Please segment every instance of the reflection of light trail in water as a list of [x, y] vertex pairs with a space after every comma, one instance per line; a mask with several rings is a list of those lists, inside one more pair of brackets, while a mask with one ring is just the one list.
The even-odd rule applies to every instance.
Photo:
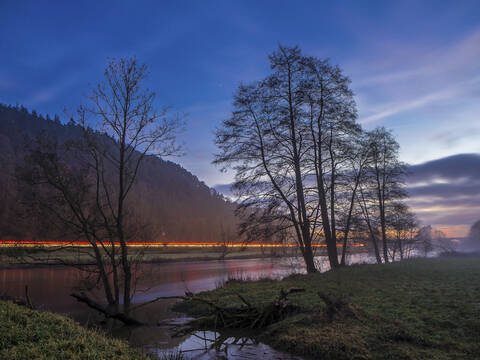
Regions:
[[[182, 247], [186, 248], [193, 247], [237, 247], [258, 248], [265, 247], [272, 248], [297, 247], [297, 244], [258, 243], [227, 243], [229, 244], [213, 242], [128, 242], [128, 247]], [[25, 247], [62, 247], [66, 246], [77, 247], [87, 247], [91, 246], [91, 243], [84, 241], [73, 242], [65, 241], [22, 241], [0, 240], [0, 247], [10, 247], [14, 246]], [[350, 246], [359, 247], [363, 247], [366, 245], [359, 243], [354, 244], [350, 244]], [[326, 247], [326, 244], [312, 244], [312, 247]], [[111, 246], [111, 242], [104, 242], [103, 246]], [[119, 246], [119, 242], [114, 242], [115, 246]], [[96, 245], [102, 245], [99, 241]], [[341, 244], [337, 244], [337, 246], [341, 246]]]

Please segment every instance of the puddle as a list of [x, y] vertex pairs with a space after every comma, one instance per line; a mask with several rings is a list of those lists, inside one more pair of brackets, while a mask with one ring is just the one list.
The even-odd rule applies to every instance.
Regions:
[[213, 359], [257, 359], [261, 357], [264, 360], [297, 360], [302, 358], [297, 357], [277, 351], [266, 345], [244, 336], [227, 336], [217, 332], [209, 331], [197, 331], [186, 338], [173, 349], [166, 348], [160, 344], [146, 346], [143, 348], [145, 352], [158, 356], [171, 354], [176, 352], [180, 352], [188, 359], [208, 360]]

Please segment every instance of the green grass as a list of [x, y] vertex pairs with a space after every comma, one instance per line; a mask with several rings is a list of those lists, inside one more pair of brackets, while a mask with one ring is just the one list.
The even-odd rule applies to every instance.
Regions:
[[[224, 306], [241, 306], [240, 301], [235, 293], [240, 293], [252, 303], [262, 306], [277, 296], [281, 288], [304, 287], [308, 292], [291, 295], [292, 302], [300, 308], [297, 313], [263, 330], [259, 335], [260, 339], [278, 349], [312, 358], [331, 359], [480, 359], [480, 258], [444, 258], [440, 259], [419, 259], [384, 265], [359, 265], [321, 274], [291, 276], [281, 281], [266, 280], [251, 282], [233, 281], [218, 289], [200, 295]], [[334, 298], [342, 298], [355, 309], [356, 316], [342, 313], [330, 321], [324, 312], [326, 306], [317, 294], [318, 290]], [[177, 309], [198, 316], [206, 314], [206, 307], [196, 302], [178, 304]]]
[[32, 310], [16, 305], [11, 302], [0, 301], [0, 359], [18, 360], [23, 359], [70, 359], [74, 360], [81, 359], [93, 359], [97, 360], [106, 359], [152, 359], [146, 355], [128, 346], [126, 342], [116, 339], [110, 338], [99, 332], [85, 329], [70, 319], [60, 315]]

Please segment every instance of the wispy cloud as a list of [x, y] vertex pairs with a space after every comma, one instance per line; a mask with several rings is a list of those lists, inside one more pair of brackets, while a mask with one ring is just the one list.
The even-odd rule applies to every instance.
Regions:
[[417, 214], [423, 224], [430, 224], [438, 227], [449, 228], [449, 233], [456, 236], [464, 236], [469, 228], [480, 216], [480, 154], [460, 154], [416, 165], [410, 167], [411, 174], [407, 188], [410, 196], [408, 203]]
[[480, 136], [480, 128], [468, 127], [470, 128], [456, 129], [451, 129], [439, 132], [435, 134], [431, 137], [433, 140], [438, 141], [443, 143], [447, 146], [452, 146], [458, 144], [458, 143], [467, 139], [478, 139]]
[[61, 79], [52, 79], [53, 83], [35, 90], [35, 91], [28, 96], [24, 101], [25, 105], [33, 107], [43, 103], [49, 102], [54, 100], [58, 97], [64, 93], [70, 88], [75, 85], [79, 77], [79, 74], [74, 74], [70, 75], [66, 75]]
[[383, 104], [371, 115], [361, 118], [360, 121], [364, 124], [371, 123], [396, 114], [423, 107], [429, 105], [434, 105], [446, 100], [457, 97], [469, 94], [476, 90], [480, 90], [480, 76], [472, 79], [460, 82], [456, 84], [449, 86], [442, 90], [422, 95], [419, 97], [411, 98], [403, 101], [393, 102]]
[[[409, 49], [404, 58], [400, 57], [391, 60], [391, 67], [394, 71], [377, 73], [371, 68], [363, 75], [358, 73], [353, 84], [361, 98], [360, 119], [361, 123], [372, 123], [412, 110], [438, 104], [445, 101], [470, 96], [480, 91], [480, 79], [478, 75], [480, 71], [480, 28], [474, 31], [456, 43], [438, 48], [434, 51], [426, 53], [420, 48], [417, 54]], [[410, 63], [406, 69], [404, 63]]]

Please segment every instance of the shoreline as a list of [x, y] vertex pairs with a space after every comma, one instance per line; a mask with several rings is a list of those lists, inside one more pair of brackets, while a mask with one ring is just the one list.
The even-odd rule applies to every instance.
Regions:
[[[189, 248], [184, 251], [180, 251], [177, 249], [171, 248], [166, 251], [159, 251], [159, 249], [152, 249], [152, 252], [145, 255], [146, 259], [138, 263], [147, 265], [152, 264], [160, 264], [176, 262], [213, 261], [232, 260], [259, 259], [266, 259], [301, 258], [302, 255], [290, 252], [282, 254], [277, 252], [267, 251], [263, 253], [256, 248], [242, 250], [236, 249], [228, 253], [223, 257], [219, 251], [212, 251], [211, 248]], [[0, 270], [17, 269], [23, 269], [51, 267], [62, 267], [75, 266], [79, 262], [70, 264], [54, 263], [46, 263], [41, 261], [49, 261], [48, 256], [43, 257], [40, 255], [38, 261], [31, 263], [21, 263], [10, 260], [16, 258], [13, 256], [4, 255], [0, 251]], [[61, 254], [60, 257], [64, 256], [67, 262], [70, 255], [75, 254], [75, 249], [60, 249]], [[348, 254], [351, 255], [364, 254], [369, 255], [368, 249], [355, 249]], [[27, 248], [29, 252], [42, 254], [42, 248], [36, 249]], [[86, 266], [95, 266], [95, 262], [80, 262]], [[323, 251], [315, 255], [315, 257], [327, 256]]]

